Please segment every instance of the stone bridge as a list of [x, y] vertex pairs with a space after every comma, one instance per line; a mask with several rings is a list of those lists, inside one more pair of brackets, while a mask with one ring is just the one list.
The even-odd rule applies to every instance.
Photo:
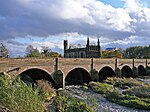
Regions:
[[150, 59], [114, 59], [116, 58], [110, 59], [104, 59], [96, 58], [92, 59], [72, 58], [43, 58], [45, 59], [37, 58], [26, 58], [22, 59], [0, 59], [0, 72], [5, 72], [9, 75], [14, 78], [17, 76], [21, 76], [21, 77], [24, 81], [27, 77], [25, 76], [28, 76], [34, 80], [39, 80], [41, 79], [50, 81], [56, 87], [65, 87], [65, 84], [78, 84], [87, 83], [92, 80], [97, 81], [102, 81], [106, 79], [108, 77], [116, 76], [129, 78], [130, 77], [145, 76], [150, 75], [150, 66], [149, 68], [150, 63]]

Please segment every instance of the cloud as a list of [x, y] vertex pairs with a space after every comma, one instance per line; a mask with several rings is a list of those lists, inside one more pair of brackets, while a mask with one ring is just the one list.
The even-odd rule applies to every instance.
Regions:
[[[150, 34], [150, 8], [146, 7], [148, 6], [140, 0], [122, 0], [124, 3], [124, 7], [120, 8], [115, 8], [110, 5], [104, 4], [103, 2], [96, 0], [6, 0], [1, 0], [0, 9], [0, 40], [7, 41], [9, 48], [14, 42], [14, 46], [20, 46], [24, 47], [19, 43], [15, 43], [16, 38], [28, 38], [29, 34], [33, 39], [33, 37], [40, 38], [53, 38], [50, 42], [46, 41], [44, 42], [34, 41], [34, 45], [38, 47], [45, 44], [53, 48], [64, 49], [56, 45], [56, 43], [62, 47], [62, 42], [65, 37], [67, 31], [72, 36], [68, 36], [69, 40], [74, 43], [86, 43], [86, 36], [91, 36], [91, 39], [95, 40], [99, 37], [103, 46], [112, 45], [112, 46], [119, 45], [124, 48], [129, 45], [146, 45], [150, 42], [149, 38]], [[131, 39], [131, 37], [136, 37], [135, 39]], [[140, 40], [145, 39], [145, 42]], [[57, 42], [54, 42], [56, 40], [57, 38]], [[129, 40], [135, 41], [133, 42]]]
[[[112, 36], [116, 36], [116, 33], [121, 31], [126, 32], [131, 31], [130, 24], [133, 20], [130, 17], [126, 10], [122, 9], [116, 9], [109, 5], [106, 5], [99, 1], [93, 0], [59, 0], [41, 0], [43, 1], [37, 0], [10, 0], [6, 1], [2, 0], [2, 2], [0, 6], [2, 10], [0, 11], [0, 15], [7, 19], [3, 20], [5, 21], [0, 21], [1, 25], [3, 26], [1, 28], [5, 29], [6, 33], [0, 38], [4, 39], [3, 37], [5, 34], [5, 37], [9, 38], [16, 37], [20, 37], [20, 36], [24, 37], [27, 35], [31, 35], [39, 37], [43, 36], [47, 36], [51, 34], [56, 34], [66, 32], [77, 32], [81, 34], [100, 36], [102, 35], [102, 33], [98, 33], [103, 31], [104, 29], [105, 35], [111, 36], [108, 33], [108, 30], [110, 30], [114, 33]], [[11, 6], [7, 6], [10, 4], [11, 2]]]

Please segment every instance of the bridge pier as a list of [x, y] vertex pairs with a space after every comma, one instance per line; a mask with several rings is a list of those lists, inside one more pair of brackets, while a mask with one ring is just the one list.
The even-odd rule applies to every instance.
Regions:
[[95, 68], [94, 70], [94, 66], [93, 57], [91, 60], [90, 68], [91, 66], [90, 70], [91, 68], [90, 72], [89, 72], [92, 79], [92, 81], [98, 81], [99, 80], [98, 73], [96, 70]]
[[61, 70], [58, 70], [58, 58], [56, 58], [54, 64], [54, 72], [52, 74], [54, 81], [54, 87], [57, 88], [65, 88], [65, 83], [64, 85], [65, 82], [63, 78], [63, 74]]

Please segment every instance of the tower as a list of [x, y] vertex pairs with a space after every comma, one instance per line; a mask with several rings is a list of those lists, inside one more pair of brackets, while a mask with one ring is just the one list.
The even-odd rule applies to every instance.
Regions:
[[89, 58], [89, 52], [90, 48], [89, 41], [89, 37], [87, 38], [86, 51], [86, 58]]
[[64, 51], [68, 49], [68, 44], [67, 40], [64, 40]]
[[97, 45], [98, 49], [97, 48], [98, 52], [98, 58], [102, 57], [101, 56], [101, 48], [99, 38], [98, 39]]
[[67, 40], [64, 40], [64, 57], [66, 57], [66, 51], [68, 48], [68, 44]]
[[86, 46], [89, 47], [89, 37], [87, 38], [87, 42]]

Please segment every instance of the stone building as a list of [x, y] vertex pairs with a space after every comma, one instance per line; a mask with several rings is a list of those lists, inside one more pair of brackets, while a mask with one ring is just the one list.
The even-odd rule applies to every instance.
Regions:
[[68, 41], [66, 40], [64, 40], [64, 58], [100, 58], [101, 56], [101, 51], [100, 53], [101, 48], [100, 43], [98, 38], [98, 40], [97, 45], [90, 45], [89, 38], [87, 38], [87, 43], [85, 48], [74, 48], [68, 47]]

